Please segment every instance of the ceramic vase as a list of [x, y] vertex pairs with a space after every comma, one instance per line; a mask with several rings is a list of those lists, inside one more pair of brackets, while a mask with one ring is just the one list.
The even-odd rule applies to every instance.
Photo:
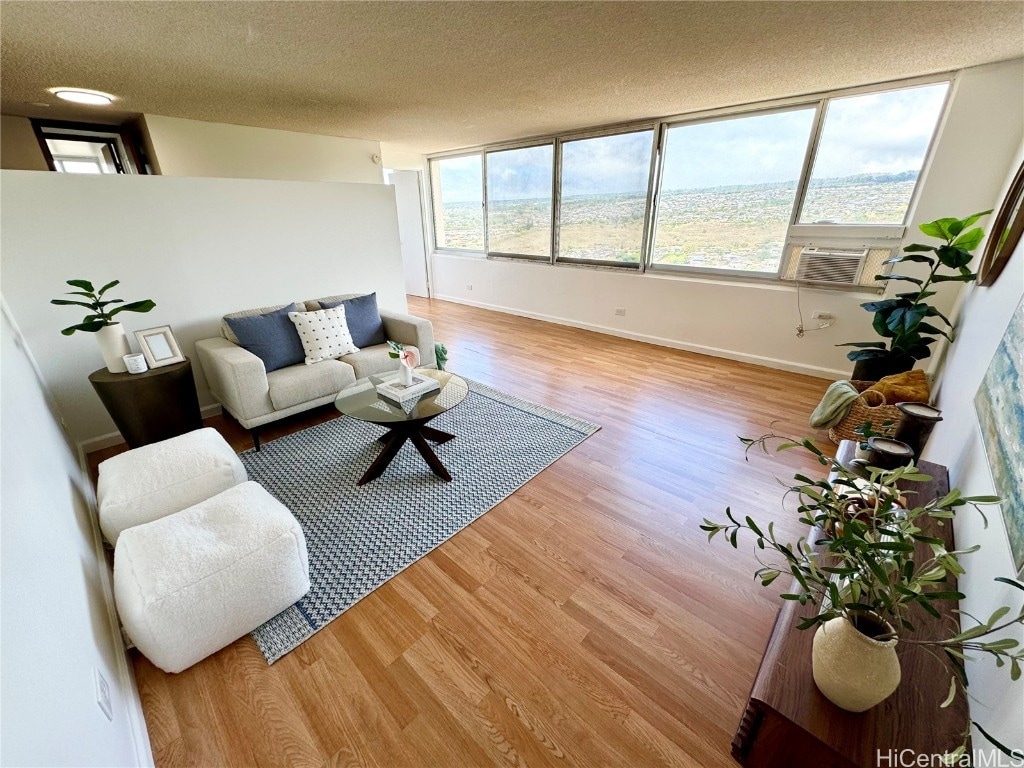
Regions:
[[[880, 641], [862, 633], [845, 618], [840, 617], [830, 620], [818, 628], [813, 639], [812, 652], [812, 668], [814, 681], [821, 692], [835, 705], [849, 712], [862, 712], [880, 703], [895, 691], [901, 680], [900, 664], [895, 650], [897, 642], [896, 638]], [[890, 631], [889, 625], [875, 618], [876, 625]]]
[[399, 380], [400, 384], [407, 386], [412, 384], [412, 368], [403, 361], [400, 363], [399, 370]]
[[131, 353], [130, 346], [123, 327], [121, 323], [114, 323], [100, 329], [95, 335], [108, 371], [112, 373], [123, 373], [128, 371], [123, 357]]

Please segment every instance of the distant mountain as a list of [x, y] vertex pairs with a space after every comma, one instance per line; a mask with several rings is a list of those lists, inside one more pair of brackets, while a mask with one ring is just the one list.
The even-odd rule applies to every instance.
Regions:
[[811, 181], [810, 186], [817, 188], [824, 187], [851, 186], [869, 184], [877, 184], [907, 182], [917, 181], [918, 171], [905, 171], [898, 173], [870, 173], [858, 174], [850, 176], [819, 179]]

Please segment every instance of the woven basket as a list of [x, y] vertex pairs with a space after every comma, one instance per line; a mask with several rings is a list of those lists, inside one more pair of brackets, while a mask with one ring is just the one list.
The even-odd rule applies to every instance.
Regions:
[[[848, 414], [839, 424], [829, 430], [830, 439], [837, 444], [842, 440], [862, 440], [862, 436], [853, 431], [866, 422], [870, 422], [873, 434], [893, 438], [901, 413], [895, 405], [886, 405], [883, 394], [873, 391], [869, 392], [865, 391], [877, 382], [851, 380], [854, 389], [863, 394], [854, 401]], [[888, 421], [888, 426], [882, 426]]]

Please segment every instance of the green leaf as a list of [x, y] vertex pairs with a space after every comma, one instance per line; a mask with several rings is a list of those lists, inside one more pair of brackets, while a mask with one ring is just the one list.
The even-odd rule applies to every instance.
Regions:
[[86, 291], [94, 292], [95, 290], [91, 282], [84, 280], [68, 280], [65, 282], [69, 285], [76, 287], [81, 288]]
[[874, 279], [879, 281], [886, 280], [906, 281], [914, 283], [920, 286], [923, 286], [923, 280], [913, 277], [895, 274], [875, 274]]
[[100, 289], [97, 295], [101, 298], [107, 290], [119, 284], [120, 280], [113, 280], [104, 286]]
[[919, 230], [923, 233], [929, 236], [942, 239], [948, 239], [947, 225], [959, 221], [953, 218], [944, 218], [929, 222], [919, 225]]
[[921, 244], [914, 243], [904, 247], [903, 251], [908, 253], [919, 252], [931, 252], [935, 251], [935, 247]]
[[993, 208], [989, 210], [974, 214], [961, 220], [960, 219], [961, 229], [965, 229], [973, 224], [982, 217], [992, 213]]
[[864, 348], [870, 348], [885, 349], [886, 347], [885, 342], [874, 341], [870, 342], [851, 342], [838, 344], [834, 346], [841, 346]]
[[149, 312], [156, 306], [154, 301], [148, 299], [124, 304], [114, 309], [108, 314], [111, 318], [124, 311], [143, 313]]
[[936, 251], [939, 261], [945, 266], [952, 269], [957, 269], [969, 264], [973, 257], [969, 251], [959, 247], [950, 245], [945, 245], [939, 247]]
[[971, 251], [977, 248], [983, 238], [984, 234], [983, 230], [979, 226], [972, 229], [961, 234], [953, 241], [952, 246], [967, 251]]
[[83, 307], [92, 310], [94, 309], [94, 305], [90, 303], [80, 302], [80, 301], [57, 299], [52, 299], [49, 303], [56, 305], [70, 305]]
[[[911, 253], [906, 253], [883, 261], [884, 264], [894, 264], [907, 261], [911, 262], [924, 263], [934, 266], [936, 260], [932, 257]], [[930, 248], [927, 250], [935, 250]]]
[[85, 322], [71, 326], [62, 330], [61, 334], [68, 336], [72, 335], [76, 331], [80, 331], [94, 333], [107, 325], [107, 323], [102, 321], [92, 321], [90, 322]]
[[1007, 584], [1023, 591], [1024, 591], [1024, 584], [1015, 580], [1009, 578], [1003, 577], [995, 577], [994, 580], [1000, 582]]
[[940, 708], [946, 708], [955, 700], [957, 689], [957, 682], [955, 677], [951, 677], [950, 687], [946, 699], [940, 704]]
[[1011, 750], [992, 736], [976, 721], [972, 719], [971, 722], [986, 739], [998, 749], [1008, 756], [1016, 760], [1020, 760], [1024, 755], [1024, 751], [1017, 749]]
[[932, 283], [955, 282], [970, 282], [976, 279], [978, 277], [974, 272], [967, 275], [945, 275], [937, 274], [932, 277]]

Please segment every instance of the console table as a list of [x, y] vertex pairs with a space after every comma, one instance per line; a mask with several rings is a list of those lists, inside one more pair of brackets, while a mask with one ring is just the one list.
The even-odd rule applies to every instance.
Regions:
[[183, 362], [152, 369], [142, 374], [112, 373], [105, 368], [95, 371], [89, 376], [89, 380], [129, 447], [135, 448], [177, 436], [202, 427], [202, 419], [190, 361], [186, 358]]
[[[878, 706], [858, 715], [837, 708], [819, 692], [812, 678], [811, 649], [814, 631], [795, 629], [806, 610], [795, 601], [787, 601], [779, 612], [732, 745], [732, 754], [740, 764], [754, 768], [862, 768], [876, 768], [880, 763], [878, 754], [887, 755], [907, 749], [923, 754], [942, 753], [959, 745], [969, 721], [967, 701], [960, 695], [948, 709], [938, 707], [948, 694], [950, 672], [945, 663], [921, 647], [904, 643], [897, 646], [903, 680], [895, 693]], [[948, 492], [947, 468], [927, 462], [918, 462], [919, 469], [933, 478], [930, 482], [906, 483], [901, 487], [914, 490], [922, 500], [942, 496]], [[925, 535], [943, 539], [952, 550], [952, 524], [941, 526], [930, 520]], [[922, 612], [915, 637], [927, 637], [939, 628]], [[853, 457], [854, 441], [842, 441], [836, 460], [845, 465]], [[931, 555], [927, 545], [918, 544], [918, 558]], [[955, 603], [935, 603], [942, 613], [955, 607]]]

